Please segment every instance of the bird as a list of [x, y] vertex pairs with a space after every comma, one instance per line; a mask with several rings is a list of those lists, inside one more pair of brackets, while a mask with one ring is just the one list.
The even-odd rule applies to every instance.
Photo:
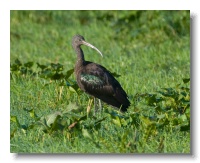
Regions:
[[111, 73], [111, 72], [101, 65], [93, 62], [87, 61], [85, 60], [83, 50], [81, 49], [81, 45], [85, 45], [94, 49], [103, 57], [102, 53], [94, 46], [91, 44], [85, 41], [84, 37], [78, 34], [72, 37], [72, 46], [77, 55], [77, 58], [74, 70], [77, 83], [80, 89], [91, 96], [92, 96], [101, 100], [111, 106], [121, 111], [122, 112], [126, 112], [131, 103], [130, 102], [127, 94], [124, 90], [120, 84], [114, 77]]

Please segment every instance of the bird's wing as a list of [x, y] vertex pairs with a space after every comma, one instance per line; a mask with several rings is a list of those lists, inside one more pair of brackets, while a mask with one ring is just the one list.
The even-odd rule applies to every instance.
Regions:
[[82, 84], [89, 94], [90, 93], [94, 92], [95, 93], [105, 92], [105, 91], [110, 94], [114, 94], [113, 83], [117, 82], [116, 81], [112, 76], [108, 70], [102, 66], [97, 64], [95, 64], [91, 63], [87, 65], [80, 75], [80, 79]]
[[81, 76], [81, 81], [85, 84], [89, 86], [101, 86], [105, 84], [104, 80], [96, 73], [92, 72], [88, 72], [90, 73], [82, 73]]
[[100, 65], [96, 64], [90, 63], [90, 65], [88, 64], [80, 74], [80, 78], [81, 85], [80, 87], [86, 92], [93, 96], [98, 98], [111, 105], [120, 108], [122, 104], [122, 111], [126, 111], [128, 106], [130, 106], [130, 103], [128, 99], [127, 100], [127, 95], [119, 83], [111, 74], [107, 69]]

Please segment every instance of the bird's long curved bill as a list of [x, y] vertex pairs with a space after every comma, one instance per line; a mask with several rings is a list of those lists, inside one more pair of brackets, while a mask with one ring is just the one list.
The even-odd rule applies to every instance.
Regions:
[[102, 52], [101, 54], [100, 49], [99, 51], [96, 47], [89, 43], [85, 41], [82, 41], [83, 44], [92, 48], [99, 52], [102, 57], [103, 57]]

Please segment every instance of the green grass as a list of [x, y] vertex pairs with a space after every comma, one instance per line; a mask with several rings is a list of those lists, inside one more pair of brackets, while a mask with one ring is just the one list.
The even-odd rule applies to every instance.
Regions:
[[[11, 131], [10, 148], [12, 153], [190, 153], [190, 118], [189, 93], [190, 85], [182, 80], [190, 77], [190, 11], [11, 11], [11, 23], [10, 27], [11, 35], [11, 55], [10, 107], [11, 121]], [[82, 46], [86, 59], [101, 64], [109, 70], [121, 75], [117, 79], [128, 94], [132, 104], [128, 112], [122, 115], [109, 106], [104, 105], [104, 110], [95, 117], [92, 113], [87, 117], [86, 109], [88, 104], [89, 96], [74, 87], [74, 73], [67, 80], [71, 85], [63, 85], [64, 79], [52, 81], [51, 77], [42, 78], [40, 69], [36, 63], [47, 66], [51, 63], [58, 63], [64, 66], [60, 73], [66, 74], [66, 72], [74, 67], [76, 60], [76, 55], [71, 46], [71, 40], [74, 34], [82, 34], [87, 41], [97, 47], [104, 54], [103, 59], [95, 50]], [[27, 62], [33, 62], [33, 66], [28, 68], [32, 73], [27, 73], [21, 70]], [[73, 122], [77, 122], [74, 127], [68, 128]], [[18, 65], [18, 69], [13, 69], [13, 64]], [[162, 88], [169, 88], [166, 93]], [[55, 71], [50, 65], [51, 73]], [[20, 61], [22, 65], [18, 63], [16, 59]], [[52, 115], [53, 119], [47, 116]], [[49, 124], [45, 122], [49, 120]]]

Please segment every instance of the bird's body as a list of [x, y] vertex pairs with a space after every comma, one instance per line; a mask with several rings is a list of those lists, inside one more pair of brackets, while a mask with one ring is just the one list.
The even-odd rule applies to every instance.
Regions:
[[83, 37], [79, 35], [77, 35], [73, 37], [73, 39], [72, 44], [77, 54], [77, 61], [75, 67], [75, 74], [78, 85], [80, 88], [82, 90], [90, 95], [91, 95], [114, 107], [118, 108], [123, 112], [127, 111], [127, 109], [130, 105], [130, 103], [127, 97], [128, 97], [126, 93], [123, 89], [120, 84], [112, 75], [106, 68], [96, 63], [85, 61], [83, 52], [80, 47], [83, 43], [84, 44], [93, 48], [99, 52], [102, 55], [100, 51], [92, 45], [86, 42], [85, 42]]

